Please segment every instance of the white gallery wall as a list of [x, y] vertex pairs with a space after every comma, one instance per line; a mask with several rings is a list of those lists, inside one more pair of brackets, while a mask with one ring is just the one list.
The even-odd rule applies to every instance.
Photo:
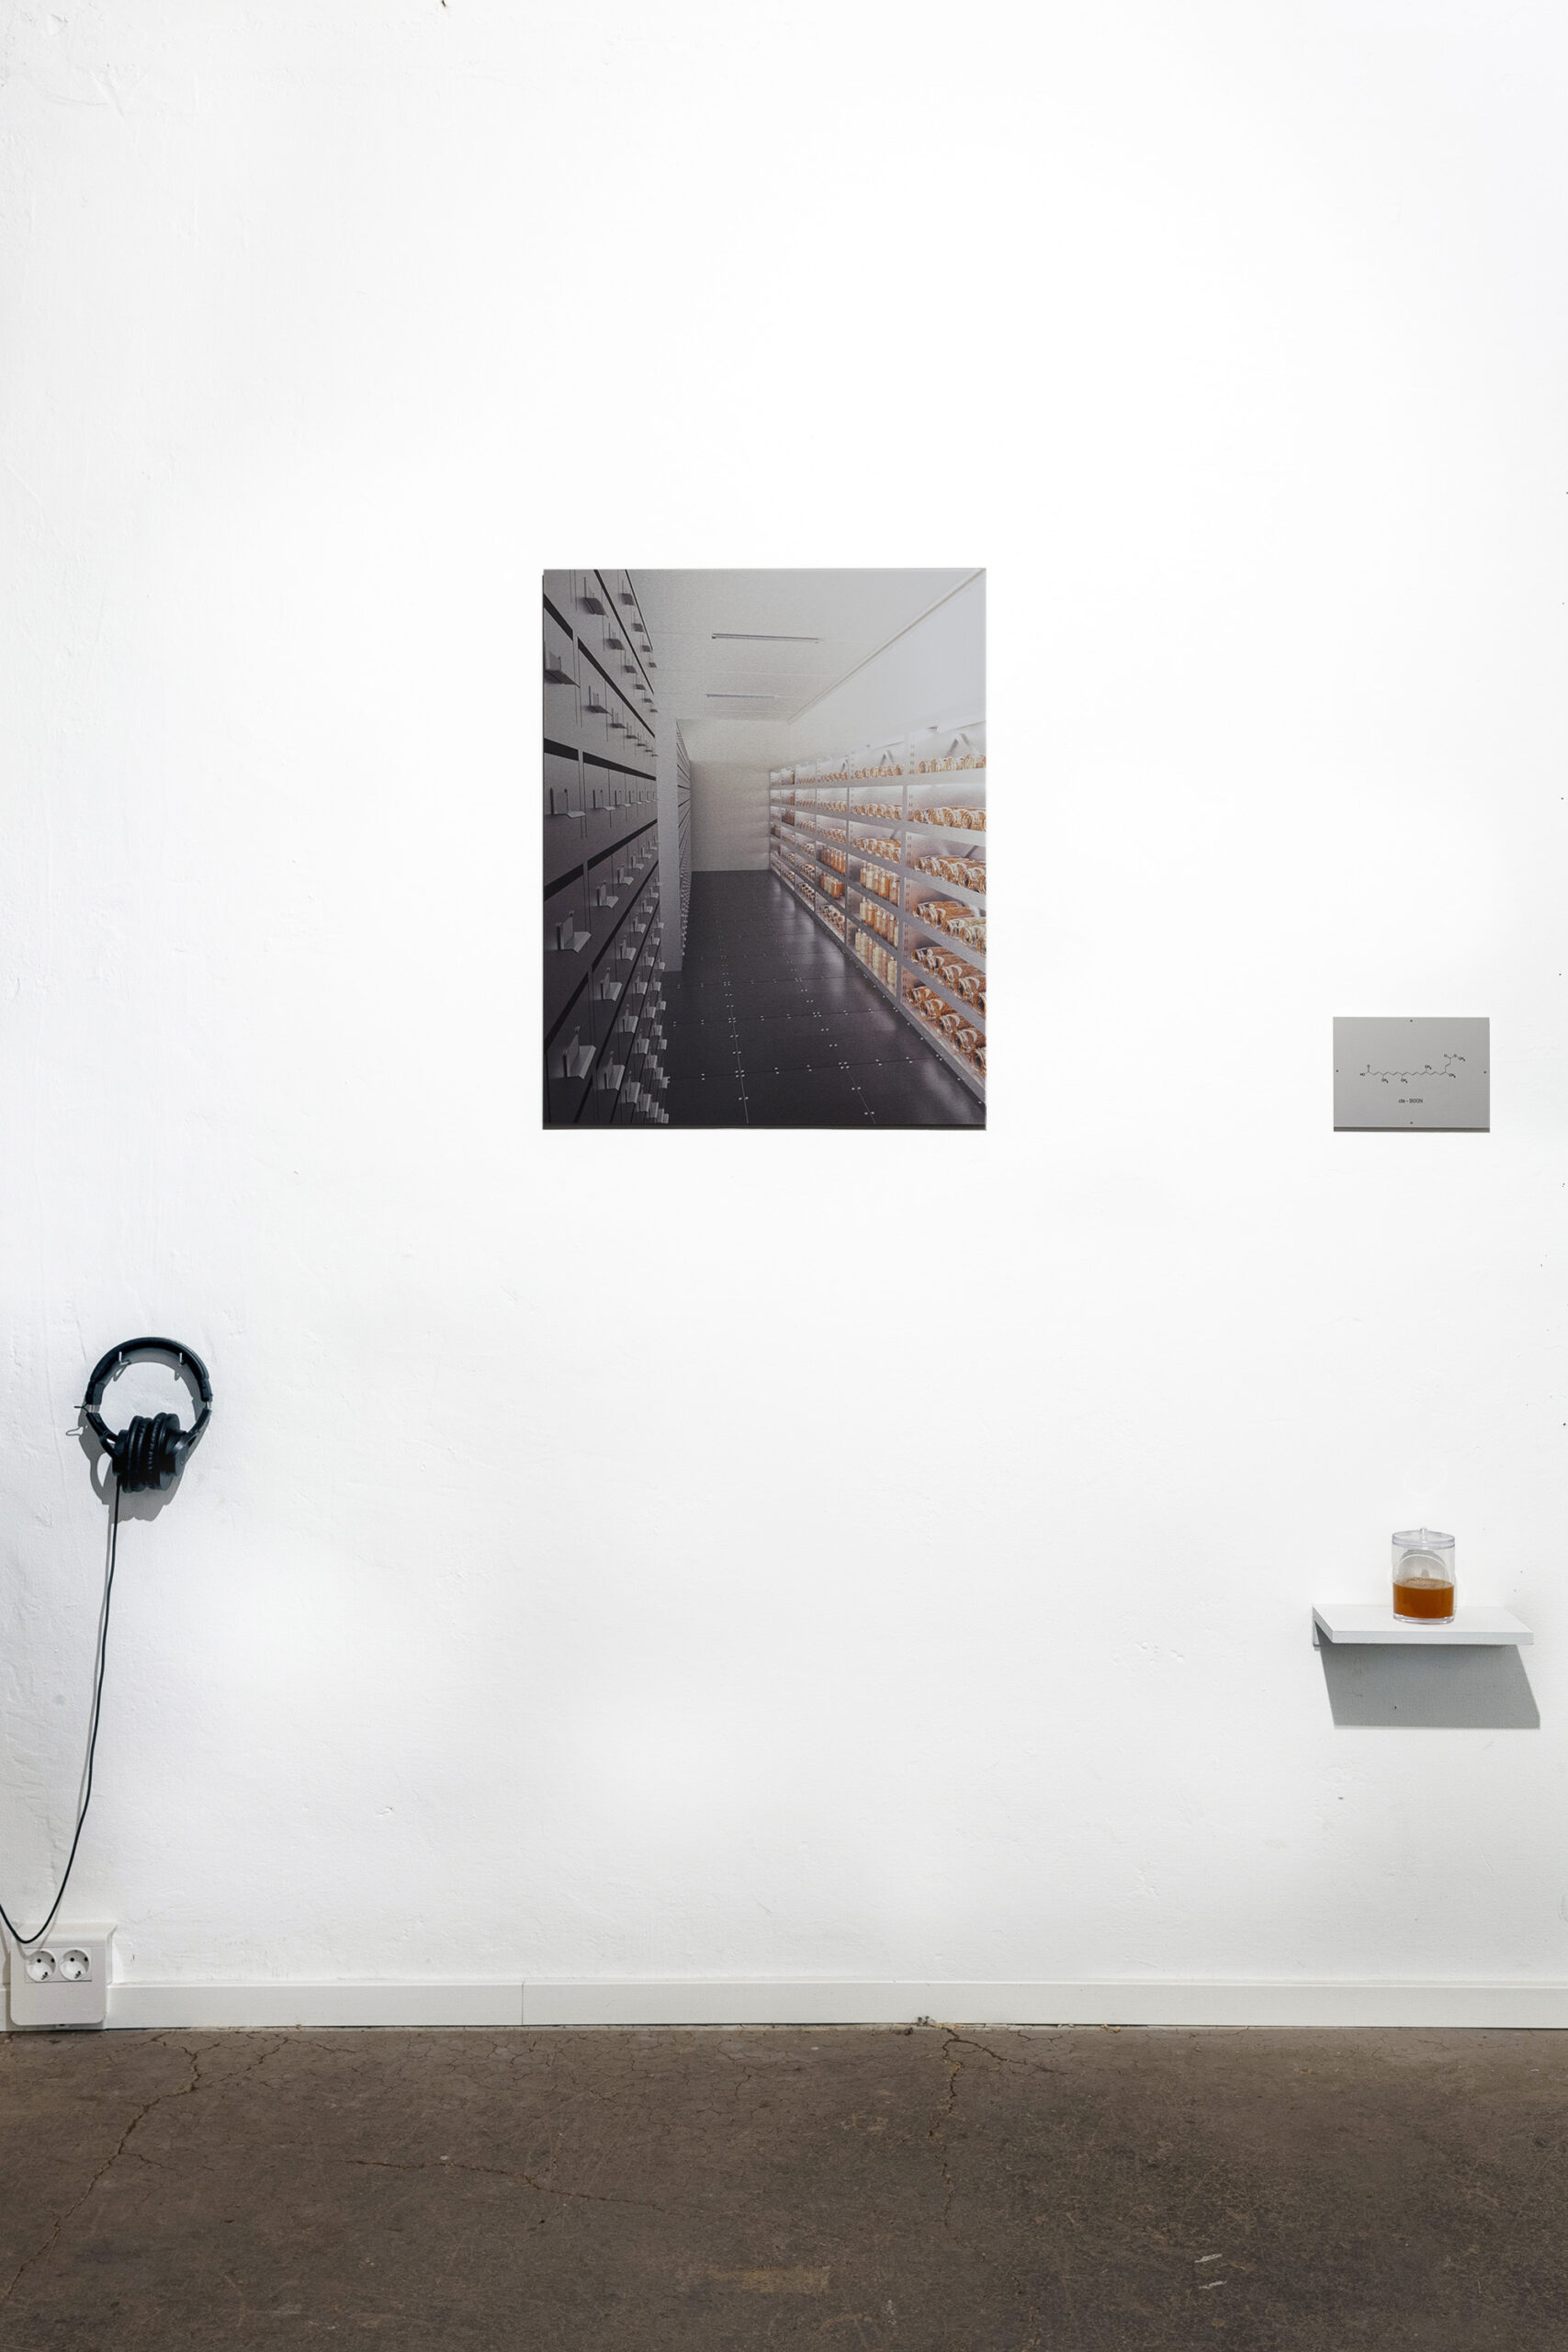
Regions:
[[[542, 16], [489, 0], [345, 0], [333, 9], [15, 1], [0, 10], [0, 651], [6, 719], [1, 892], [0, 1894], [27, 1925], [47, 1906], [80, 1775], [106, 1530], [73, 1420], [85, 1373], [110, 1341], [166, 1328], [209, 1357], [218, 1403], [178, 1494], [123, 1528], [96, 1792], [66, 1915], [118, 1922], [120, 2018], [223, 2015], [363, 2015], [850, 2014], [1568, 2017], [1568, 1630], [1561, 1520], [1568, 1461], [1568, 957], [1563, 956], [1568, 323], [1560, 297], [1568, 39], [1559, 10], [1350, 0], [970, 10], [819, 1], [742, 18], [711, 0]], [[547, 563], [986, 565], [997, 935], [988, 1133], [545, 1135], [537, 1115], [537, 578]], [[1379, 1598], [1391, 1529], [1423, 1518], [1456, 1531], [1463, 1596], [1519, 1612], [1538, 1729], [1338, 1725], [1307, 1624], [1314, 1597]], [[1330, 1018], [1348, 1012], [1487, 1013], [1494, 1023], [1491, 1136], [1331, 1134]], [[568, 1220], [627, 1234], [586, 1284], [560, 1239]], [[802, 1281], [795, 1232], [844, 1230], [835, 1283]]]

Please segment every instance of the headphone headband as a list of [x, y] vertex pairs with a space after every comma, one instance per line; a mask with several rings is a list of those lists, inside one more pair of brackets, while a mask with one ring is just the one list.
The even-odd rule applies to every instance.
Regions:
[[[109, 1458], [121, 1485], [134, 1491], [155, 1486], [163, 1488], [172, 1483], [183, 1453], [198, 1439], [210, 1416], [213, 1388], [204, 1363], [193, 1351], [164, 1337], [142, 1337], [120, 1344], [104, 1354], [89, 1378], [82, 1409], [85, 1419]], [[97, 1409], [108, 1380], [128, 1362], [150, 1356], [165, 1357], [195, 1375], [201, 1401], [200, 1409], [189, 1431], [183, 1430], [174, 1414], [134, 1418], [126, 1431], [110, 1432]]]

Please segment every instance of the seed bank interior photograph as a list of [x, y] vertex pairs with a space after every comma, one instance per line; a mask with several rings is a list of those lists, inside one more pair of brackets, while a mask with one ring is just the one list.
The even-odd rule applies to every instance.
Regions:
[[987, 830], [984, 571], [547, 571], [543, 606], [544, 1119], [548, 1126], [983, 1127], [986, 1120]]

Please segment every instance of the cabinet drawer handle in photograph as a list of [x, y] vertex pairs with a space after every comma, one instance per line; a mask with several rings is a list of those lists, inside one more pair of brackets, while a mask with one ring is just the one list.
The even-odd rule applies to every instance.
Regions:
[[561, 1052], [561, 1067], [559, 1074], [563, 1079], [580, 1080], [585, 1077], [592, 1062], [596, 1048], [591, 1044], [585, 1046], [581, 1042], [581, 1031], [574, 1031], [570, 1040]]

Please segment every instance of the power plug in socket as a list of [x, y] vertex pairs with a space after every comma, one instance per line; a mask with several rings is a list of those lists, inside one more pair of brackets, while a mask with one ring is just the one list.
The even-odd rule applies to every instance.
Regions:
[[13, 2028], [102, 2027], [107, 2021], [114, 1928], [107, 1924], [62, 1925], [57, 1921], [41, 1942], [24, 1949], [9, 1943], [9, 2014]]

